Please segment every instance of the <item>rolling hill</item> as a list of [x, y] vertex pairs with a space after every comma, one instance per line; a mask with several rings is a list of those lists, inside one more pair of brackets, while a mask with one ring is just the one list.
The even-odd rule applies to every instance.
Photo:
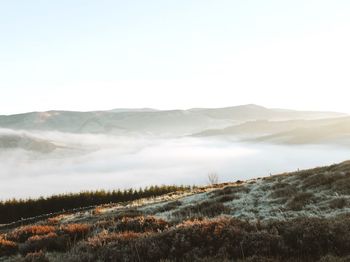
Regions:
[[45, 153], [49, 153], [53, 151], [58, 148], [59, 148], [59, 146], [52, 142], [47, 140], [41, 139], [31, 136], [24, 134], [12, 134], [14, 133], [8, 134], [0, 133], [0, 149], [20, 149], [35, 152]]
[[174, 192], [155, 197], [126, 202], [108, 204], [75, 211], [68, 211], [21, 221], [0, 227], [0, 261], [233, 261], [347, 261], [350, 255], [350, 238], [348, 233], [350, 226], [350, 161], [329, 166], [243, 181], [213, 185]]
[[234, 138], [238, 140], [249, 142], [262, 142], [282, 144], [325, 144], [329, 143], [342, 144], [349, 144], [350, 138], [350, 117], [342, 117], [340, 118], [335, 118], [311, 120], [302, 120], [272, 121], [263, 120], [255, 121], [249, 121], [242, 124], [232, 126], [220, 129], [212, 129], [197, 133], [192, 135], [199, 137], [219, 137]]

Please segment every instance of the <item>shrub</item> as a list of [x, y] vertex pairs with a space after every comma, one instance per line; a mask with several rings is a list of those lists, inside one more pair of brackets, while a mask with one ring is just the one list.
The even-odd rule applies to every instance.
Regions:
[[49, 251], [64, 251], [66, 250], [68, 246], [69, 240], [67, 236], [59, 236], [55, 233], [50, 233], [46, 235], [36, 235], [29, 238], [28, 239], [25, 243], [21, 244], [20, 243], [19, 249], [20, 253], [24, 255], [30, 253], [37, 252], [42, 250]]
[[241, 246], [245, 256], [249, 256], [247, 257], [258, 255], [263, 256], [267, 256], [276, 255], [279, 253], [280, 247], [282, 244], [282, 240], [281, 236], [272, 234], [267, 232], [259, 231], [261, 232], [252, 232], [248, 234], [245, 235], [241, 243]]
[[86, 237], [89, 232], [90, 232], [91, 226], [92, 225], [86, 224], [67, 224], [61, 226], [60, 230], [67, 234], [71, 239], [76, 240]]
[[134, 239], [138, 238], [143, 235], [143, 233], [126, 231], [124, 232], [113, 233], [109, 233], [105, 231], [93, 237], [89, 238], [85, 241], [79, 244], [79, 248], [82, 248], [83, 246], [87, 246], [90, 248], [95, 249], [106, 245], [109, 243], [113, 242], [117, 242]]
[[134, 208], [131, 208], [118, 212], [119, 213], [114, 216], [115, 221], [116, 220], [121, 219], [125, 217], [137, 217], [143, 215], [143, 213], [141, 211]]
[[290, 186], [290, 184], [285, 182], [281, 182], [279, 181], [275, 183], [271, 188], [273, 190], [280, 189]]
[[290, 197], [296, 194], [297, 190], [295, 186], [287, 184], [283, 184], [282, 188], [274, 187], [274, 191], [271, 192], [270, 197], [275, 198], [283, 198]]
[[160, 213], [170, 211], [177, 208], [182, 205], [182, 202], [177, 200], [176, 201], [172, 201], [167, 203], [163, 205], [153, 209], [151, 212], [155, 214], [156, 213]]
[[179, 210], [174, 212], [173, 215], [175, 218], [180, 219], [198, 218], [201, 217], [213, 217], [217, 216], [221, 214], [226, 214], [230, 213], [231, 209], [225, 206], [221, 203], [216, 202], [212, 201], [204, 201], [204, 202], [197, 204], [184, 207]]
[[348, 205], [347, 204], [348, 202], [346, 198], [336, 198], [332, 200], [329, 203], [329, 207], [333, 209], [339, 209], [343, 208]]
[[26, 241], [29, 237], [36, 235], [43, 235], [55, 232], [56, 228], [54, 226], [40, 225], [30, 225], [28, 226], [24, 226], [14, 230], [8, 235], [8, 239], [18, 242], [22, 242]]
[[215, 199], [217, 201], [222, 203], [227, 202], [229, 202], [236, 199], [238, 199], [240, 198], [235, 195], [224, 195], [222, 196], [221, 196]]
[[287, 202], [287, 208], [288, 208], [295, 211], [301, 210], [306, 204], [310, 203], [311, 200], [313, 196], [313, 193], [303, 192], [295, 195], [291, 200]]
[[9, 256], [14, 254], [17, 253], [18, 249], [18, 247], [17, 243], [14, 242], [9, 240], [4, 239], [0, 237], [0, 257], [3, 256]]
[[126, 232], [109, 233], [105, 231], [80, 243], [68, 254], [67, 261], [82, 261], [81, 258], [89, 259], [83, 261], [235, 261], [242, 259], [249, 261], [317, 261], [328, 254], [335, 254], [339, 256], [350, 256], [350, 216], [337, 219], [301, 218], [288, 221], [266, 222], [258, 225], [232, 218], [221, 217], [215, 219], [189, 220], [160, 232], [140, 233], [125, 231]]
[[142, 216], [133, 218], [125, 217], [118, 221], [117, 220], [113, 227], [109, 228], [109, 231], [119, 232], [124, 231], [142, 232], [155, 231], [162, 231], [168, 227], [169, 225], [166, 221], [149, 216], [143, 217], [145, 216]]
[[248, 193], [250, 190], [247, 186], [241, 185], [237, 186], [227, 186], [222, 189], [215, 190], [210, 193], [214, 198], [218, 196], [234, 194], [235, 193]]
[[349, 195], [350, 193], [350, 177], [349, 175], [345, 178], [341, 179], [337, 181], [333, 184], [333, 189], [337, 192], [343, 194]]
[[344, 176], [338, 173], [330, 172], [326, 173], [317, 173], [306, 178], [303, 182], [303, 187], [306, 188], [318, 187], [322, 186], [331, 187], [334, 182], [342, 179]]
[[316, 218], [300, 218], [284, 222], [279, 222], [269, 226], [270, 227], [276, 228], [279, 235], [283, 238], [284, 246], [280, 253], [294, 257], [298, 256], [318, 258], [323, 255], [325, 255], [330, 252], [335, 251], [339, 248], [333, 241], [335, 237], [342, 237], [342, 233], [337, 236], [333, 235], [332, 225], [333, 221], [331, 220]]
[[25, 256], [24, 261], [25, 262], [49, 262], [49, 260], [46, 256], [42, 251], [38, 251], [38, 252], [29, 253]]
[[[251, 256], [246, 259], [238, 260], [240, 262], [279, 262], [282, 260], [275, 258], [271, 257], [259, 256]], [[283, 260], [286, 261], [295, 262], [299, 260]]]
[[116, 222], [115, 221], [114, 219], [103, 219], [105, 220], [100, 220], [95, 223], [94, 224], [94, 232], [101, 232], [101, 230], [105, 230], [112, 226], [114, 226]]
[[328, 255], [323, 257], [318, 261], [321, 262], [346, 262], [350, 261], [350, 256], [343, 257], [339, 257], [331, 255]]
[[103, 208], [101, 207], [96, 207], [91, 211], [92, 213], [92, 215], [97, 216], [97, 215], [101, 215], [103, 212]]
[[57, 225], [60, 221], [62, 219], [62, 215], [60, 215], [58, 216], [52, 217], [47, 219], [47, 224], [52, 225]]

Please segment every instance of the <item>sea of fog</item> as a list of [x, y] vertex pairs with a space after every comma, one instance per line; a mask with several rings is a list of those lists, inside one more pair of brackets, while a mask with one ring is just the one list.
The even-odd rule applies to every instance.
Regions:
[[41, 138], [56, 142], [64, 147], [48, 154], [36, 153], [27, 150], [11, 149], [0, 149], [0, 199], [36, 197], [69, 192], [78, 192], [83, 190], [136, 188], [164, 184], [203, 185], [208, 183], [208, 173], [214, 172], [218, 174], [220, 182], [242, 180], [302, 169], [331, 164], [350, 159], [350, 149], [332, 146], [315, 145], [311, 146], [288, 146], [261, 144], [250, 144], [238, 143], [217, 139], [189, 138], [165, 139], [134, 137], [117, 137], [102, 135], [78, 135], [54, 133], [43, 133], [37, 134]]

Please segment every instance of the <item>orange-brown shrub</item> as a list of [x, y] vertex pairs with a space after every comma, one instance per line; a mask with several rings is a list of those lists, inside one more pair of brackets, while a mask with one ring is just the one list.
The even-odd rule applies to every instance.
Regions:
[[47, 219], [47, 223], [50, 225], [57, 225], [63, 217], [62, 215], [57, 215], [59, 216], [55, 216]]
[[8, 239], [18, 242], [23, 242], [27, 240], [30, 237], [34, 235], [42, 235], [50, 233], [55, 232], [56, 228], [54, 226], [42, 225], [32, 225], [28, 226], [24, 226], [14, 230], [8, 234]]
[[108, 244], [109, 243], [113, 242], [117, 242], [135, 239], [140, 237], [144, 235], [144, 233], [125, 231], [126, 232], [110, 233], [109, 233], [105, 231], [93, 237], [87, 239], [83, 244], [88, 246], [91, 248], [97, 248]]
[[32, 241], [32, 242], [36, 241], [49, 239], [52, 238], [56, 238], [57, 236], [57, 234], [53, 232], [51, 232], [45, 235], [35, 235], [28, 238], [27, 241]]
[[102, 230], [109, 229], [107, 228], [114, 226], [116, 222], [112, 219], [107, 219], [103, 220], [100, 220], [95, 223], [94, 222], [94, 227], [95, 229], [99, 229], [99, 231]]
[[14, 242], [9, 240], [3, 239], [1, 236], [0, 239], [0, 257], [3, 256], [7, 256], [12, 255], [16, 253], [17, 253], [18, 247], [17, 243]]
[[143, 232], [154, 231], [162, 231], [168, 227], [169, 225], [166, 221], [150, 216], [138, 216], [140, 217], [128, 218], [130, 217], [125, 217], [120, 220], [116, 221], [114, 225], [108, 230], [116, 232], [123, 231]]
[[69, 240], [67, 236], [59, 236], [55, 233], [52, 232], [45, 235], [36, 235], [28, 238], [28, 239], [25, 243], [21, 244], [20, 243], [19, 249], [20, 253], [24, 255], [29, 253], [36, 252], [41, 251], [39, 250], [52, 251], [64, 251], [68, 248]]
[[75, 240], [83, 238], [87, 236], [87, 235], [90, 231], [92, 227], [91, 225], [87, 224], [65, 224], [67, 225], [62, 225], [60, 228], [61, 231], [69, 235], [70, 238]]
[[97, 207], [93, 209], [92, 212], [93, 215], [98, 215], [102, 214], [102, 212], [103, 208], [101, 207]]
[[46, 256], [43, 251], [39, 251], [37, 252], [28, 253], [25, 257], [24, 260], [24, 262], [49, 262], [49, 260]]

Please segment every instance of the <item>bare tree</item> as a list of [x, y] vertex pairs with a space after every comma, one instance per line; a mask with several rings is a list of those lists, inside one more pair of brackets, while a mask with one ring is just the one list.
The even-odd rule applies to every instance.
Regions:
[[219, 180], [219, 177], [217, 173], [215, 172], [210, 172], [212, 173], [208, 173], [208, 178], [209, 184], [214, 185], [214, 184], [218, 184]]

